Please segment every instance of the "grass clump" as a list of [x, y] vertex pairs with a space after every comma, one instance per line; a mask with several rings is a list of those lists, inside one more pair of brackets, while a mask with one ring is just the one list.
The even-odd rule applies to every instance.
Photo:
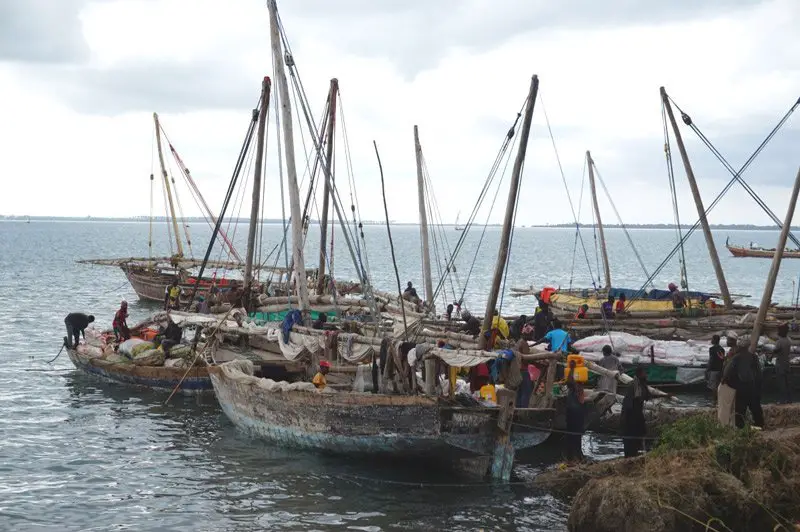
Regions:
[[734, 437], [737, 431], [730, 427], [722, 427], [717, 420], [704, 415], [699, 415], [681, 419], [667, 427], [661, 432], [658, 442], [651, 452], [652, 455], [657, 456], [673, 451], [680, 451], [705, 447], [722, 440], [726, 440]]

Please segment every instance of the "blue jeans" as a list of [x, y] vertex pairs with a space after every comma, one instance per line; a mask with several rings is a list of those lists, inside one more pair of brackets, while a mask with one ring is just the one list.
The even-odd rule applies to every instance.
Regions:
[[526, 369], [521, 371], [522, 381], [517, 390], [516, 401], [516, 408], [528, 408], [532, 392], [533, 392], [533, 383], [531, 380], [529, 372]]

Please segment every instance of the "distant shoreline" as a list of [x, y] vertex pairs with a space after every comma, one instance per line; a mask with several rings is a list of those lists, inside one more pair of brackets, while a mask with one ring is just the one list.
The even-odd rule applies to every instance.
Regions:
[[[146, 223], [151, 219], [145, 216], [129, 217], [69, 217], [47, 216], [16, 216], [0, 215], [0, 221], [23, 222], [31, 221], [38, 222], [107, 222]], [[740, 224], [711, 224], [711, 228], [716, 230], [767, 231], [777, 231], [777, 226]], [[628, 229], [649, 229], [672, 230], [676, 229], [675, 224], [628, 224], [624, 226]], [[575, 229], [575, 224], [561, 223], [563, 224], [538, 224], [517, 226], [517, 229], [528, 228], [546, 229], [550, 228], [561, 229]], [[417, 222], [399, 222], [391, 220], [391, 224], [397, 226], [419, 226]], [[189, 217], [184, 220], [190, 223], [206, 222], [205, 218], [195, 217]], [[262, 224], [282, 224], [284, 220], [278, 219], [264, 219]], [[363, 225], [384, 225], [385, 221], [362, 221]], [[623, 227], [619, 224], [606, 224], [603, 229], [619, 229]], [[153, 217], [153, 222], [162, 223], [170, 221], [165, 217]], [[579, 224], [580, 229], [593, 229], [597, 226], [592, 224]], [[431, 224], [435, 226], [448, 227], [455, 227], [455, 224]], [[248, 223], [248, 219], [240, 218], [234, 223]], [[319, 225], [319, 220], [310, 220], [310, 224]], [[502, 224], [488, 224], [489, 227], [500, 227]], [[681, 229], [691, 229], [689, 225], [681, 225]], [[793, 230], [800, 230], [800, 227], [792, 227]]]

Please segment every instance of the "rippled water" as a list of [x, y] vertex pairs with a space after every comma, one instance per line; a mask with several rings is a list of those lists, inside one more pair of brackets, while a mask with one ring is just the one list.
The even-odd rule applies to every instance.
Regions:
[[[522, 457], [514, 472], [518, 482], [507, 486], [458, 486], [464, 480], [412, 467], [323, 456], [272, 447], [241, 434], [225, 418], [213, 400], [175, 398], [164, 406], [165, 397], [98, 383], [74, 370], [65, 355], [49, 366], [46, 361], [56, 355], [64, 332], [63, 317], [72, 310], [95, 313], [101, 326], [108, 326], [121, 297], [131, 301], [132, 322], [147, 315], [154, 307], [138, 302], [119, 269], [75, 265], [75, 258], [145, 255], [148, 229], [146, 223], [54, 222], [0, 222], [0, 342], [5, 356], [0, 379], [0, 530], [106, 530], [110, 529], [161, 530], [341, 529], [354, 530], [468, 530], [483, 529], [563, 530], [568, 506], [547, 494], [535, 492], [523, 482], [559, 456], [558, 448], [540, 448]], [[569, 284], [574, 234], [569, 230], [527, 228], [516, 231], [507, 286], [551, 283]], [[733, 259], [723, 249], [723, 262], [732, 290], [759, 296], [770, 261]], [[377, 287], [390, 290], [396, 285], [383, 228], [365, 227], [370, 269]], [[499, 230], [491, 227], [466, 293], [471, 306], [479, 309], [493, 268]], [[397, 227], [393, 229], [402, 283], [411, 280], [420, 285], [417, 227]], [[608, 236], [616, 285], [640, 285], [644, 280], [621, 232], [611, 230]], [[714, 289], [713, 276], [701, 236], [692, 237], [686, 250], [692, 288]], [[635, 231], [645, 263], [651, 270], [675, 242], [673, 231]], [[775, 298], [790, 303], [793, 281], [800, 270], [800, 261], [785, 261]], [[612, 439], [587, 436], [584, 450], [600, 458], [619, 454], [619, 444]], [[337, 235], [336, 272], [338, 277], [353, 277], [341, 235]], [[775, 233], [730, 233], [732, 241], [772, 243]], [[585, 258], [578, 256], [574, 285], [589, 283]], [[268, 225], [264, 232], [265, 250], [277, 242], [281, 228]], [[155, 247], [159, 254], [168, 251], [163, 224], [157, 228]], [[530, 300], [506, 298], [504, 309], [525, 311]], [[472, 258], [465, 254], [458, 263], [460, 280], [465, 280]], [[658, 280], [659, 285], [677, 278], [677, 264], [672, 264]], [[202, 242], [210, 232], [195, 227], [194, 242]], [[478, 236], [472, 234], [464, 249], [474, 251]], [[247, 228], [239, 228], [236, 240], [241, 241]], [[317, 239], [312, 228], [308, 250]]]

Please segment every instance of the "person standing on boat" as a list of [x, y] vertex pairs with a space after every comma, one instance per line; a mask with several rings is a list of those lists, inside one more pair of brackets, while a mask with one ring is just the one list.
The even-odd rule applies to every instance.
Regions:
[[621, 430], [623, 439], [624, 453], [625, 458], [637, 456], [642, 449], [643, 439], [646, 434], [646, 423], [643, 410], [644, 402], [650, 398], [645, 368], [639, 365], [636, 370], [635, 376], [626, 393], [622, 404], [621, 423]]
[[470, 312], [465, 309], [462, 313], [462, 319], [465, 323], [461, 327], [458, 332], [465, 332], [471, 335], [475, 338], [480, 334], [481, 325], [480, 322], [476, 317], [472, 316]]
[[80, 340], [82, 334], [85, 341], [85, 330], [95, 319], [93, 315], [87, 315], [83, 313], [71, 313], [66, 316], [64, 320], [67, 331], [67, 348], [77, 348]]
[[535, 341], [541, 341], [551, 328], [552, 316], [549, 309], [549, 305], [540, 302], [539, 309], [535, 314], [533, 322], [534, 332], [533, 336]]
[[[613, 352], [611, 345], [605, 345], [602, 349], [603, 357], [598, 364], [602, 367], [611, 371], [622, 372], [623, 369], [619, 359]], [[598, 379], [597, 389], [600, 390], [606, 391], [613, 394], [617, 394], [617, 380], [615, 376], [607, 376], [603, 375]]]
[[452, 303], [447, 305], [445, 317], [448, 322], [452, 320], [452, 314], [454, 309], [454, 305]]
[[568, 392], [566, 399], [566, 457], [568, 461], [581, 461], [584, 457], [582, 450], [582, 437], [585, 431], [585, 407], [584, 402], [585, 396], [582, 384], [574, 380], [576, 364], [576, 360], [571, 360], [569, 364], [570, 371], [566, 381]]
[[331, 368], [331, 363], [326, 360], [321, 360], [319, 366], [319, 370], [313, 378], [312, 382], [316, 388], [322, 390], [327, 386], [327, 381], [326, 376], [329, 372]]
[[620, 314], [625, 312], [626, 310], [626, 297], [624, 293], [623, 293], [619, 295], [619, 298], [617, 302], [616, 301], [615, 310], [616, 314]]
[[614, 315], [614, 304], [615, 300], [613, 296], [609, 296], [606, 302], [601, 305], [601, 314], [604, 319], [608, 320], [613, 319]]
[[546, 334], [542, 339], [534, 343], [534, 346], [548, 341], [550, 351], [564, 353], [575, 351], [571, 346], [572, 341], [568, 332], [562, 328], [561, 320], [555, 319], [553, 321], [553, 329]]
[[578, 311], [575, 316], [575, 319], [586, 319], [586, 315], [589, 309], [589, 308], [588, 304], [585, 304], [581, 305]]
[[778, 328], [778, 339], [775, 345], [772, 355], [775, 359], [775, 369], [779, 395], [779, 403], [787, 404], [791, 402], [790, 369], [791, 342], [788, 336], [789, 329], [787, 324], [781, 324]]
[[494, 309], [494, 316], [492, 320], [492, 330], [497, 332], [503, 339], [508, 339], [510, 335], [509, 326], [506, 320], [500, 316], [498, 309]]
[[760, 402], [761, 378], [761, 369], [760, 364], [756, 356], [750, 352], [748, 347], [744, 341], [742, 346], [738, 348], [736, 353], [730, 361], [725, 366], [722, 377], [722, 382], [736, 390], [735, 399], [735, 424], [737, 428], [743, 428], [745, 423], [745, 412], [749, 409], [753, 417], [753, 425], [764, 428], [763, 412]]
[[683, 294], [677, 286], [673, 283], [669, 283], [668, 288], [671, 294], [671, 296], [674, 310], [682, 311], [686, 304], [686, 300]]
[[725, 356], [725, 350], [720, 344], [720, 335], [713, 335], [712, 340], [712, 344], [709, 350], [709, 360], [707, 366], [706, 378], [707, 382], [707, 387], [712, 390], [715, 402], [717, 401], [717, 393], [721, 378]]
[[413, 286], [412, 282], [409, 281], [406, 288], [403, 293], [404, 298], [410, 301], [413, 301], [419, 299], [416, 289]]
[[127, 301], [123, 300], [118, 310], [115, 314], [112, 324], [113, 329], [117, 342], [121, 342], [130, 338], [131, 334], [127, 325], [128, 309], [128, 305]]
[[179, 310], [180, 298], [182, 290], [178, 283], [178, 278], [176, 277], [170, 285], [165, 289], [164, 306], [164, 310]]
[[513, 340], [518, 340], [522, 338], [523, 332], [522, 332], [527, 322], [527, 316], [523, 314], [513, 321], [510, 327], [510, 338]]

